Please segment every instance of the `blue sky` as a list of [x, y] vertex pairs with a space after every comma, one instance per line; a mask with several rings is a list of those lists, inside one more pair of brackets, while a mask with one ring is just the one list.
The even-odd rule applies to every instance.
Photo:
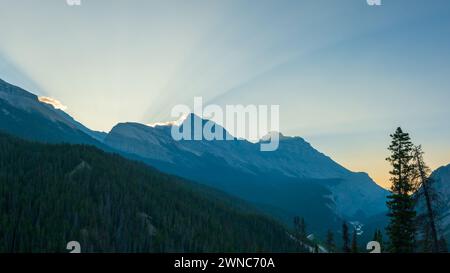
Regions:
[[67, 106], [67, 112], [91, 128], [107, 131], [119, 121], [136, 121], [146, 123], [169, 120], [171, 107], [179, 103], [192, 104], [193, 96], [202, 96], [206, 101], [219, 104], [280, 104], [281, 130], [285, 134], [302, 136], [320, 150], [352, 170], [368, 172], [378, 183], [387, 186], [388, 166], [385, 160], [390, 133], [399, 125], [411, 133], [414, 141], [424, 146], [427, 160], [433, 168], [450, 163], [450, 107], [450, 1], [382, 0], [382, 7], [368, 6], [365, 0], [336, 1], [332, 0], [288, 1], [246, 0], [211, 1], [83, 0], [80, 7], [70, 7], [62, 0], [0, 0], [0, 78], [21, 86], [35, 93], [56, 98]]

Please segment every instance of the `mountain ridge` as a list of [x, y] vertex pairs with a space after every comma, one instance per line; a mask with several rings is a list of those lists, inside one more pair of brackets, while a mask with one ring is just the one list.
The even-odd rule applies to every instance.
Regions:
[[[259, 144], [235, 138], [228, 141], [192, 141], [186, 140], [176, 141], [170, 136], [171, 125], [150, 126], [132, 122], [120, 123], [113, 127], [107, 135], [90, 130], [63, 111], [38, 101], [36, 96], [20, 88], [0, 81], [0, 128], [20, 137], [53, 143], [63, 142], [93, 145], [107, 151], [119, 153], [129, 158], [142, 161], [167, 173], [178, 175], [216, 188], [272, 211], [281, 212], [276, 216], [289, 223], [295, 215], [306, 216], [313, 227], [339, 226], [342, 219], [366, 218], [384, 211], [387, 191], [378, 186], [367, 174], [352, 172], [317, 150], [301, 137], [281, 137], [279, 149], [274, 152], [260, 152]], [[187, 120], [200, 118], [190, 114], [179, 127], [185, 126]], [[214, 123], [215, 128], [224, 129], [224, 137], [229, 134], [223, 127]], [[17, 105], [10, 101], [20, 101]], [[202, 119], [202, 124], [209, 121]], [[260, 142], [268, 140], [263, 138]]]
[[7, 132], [32, 140], [38, 140], [46, 142], [62, 142], [83, 143], [98, 146], [102, 146], [101, 141], [99, 140], [101, 133], [90, 130], [63, 111], [55, 108], [51, 105], [40, 101], [37, 96], [17, 86], [8, 83], [0, 79], [0, 107], [2, 110], [0, 117], [0, 127]]
[[[301, 137], [282, 137], [278, 150], [271, 152], [260, 152], [259, 144], [236, 138], [226, 141], [207, 141], [173, 140], [170, 135], [172, 125], [149, 126], [137, 123], [121, 123], [112, 128], [104, 140], [107, 145], [121, 151], [140, 156], [143, 161], [165, 172], [174, 174], [206, 184], [253, 203], [257, 207], [287, 223], [291, 222], [293, 217], [297, 215], [305, 216], [311, 227], [323, 234], [326, 228], [339, 229], [343, 220], [370, 221], [371, 216], [377, 216], [387, 211], [385, 202], [388, 192], [375, 183], [366, 173], [349, 171], [326, 155], [318, 151], [309, 143]], [[311, 200], [308, 195], [316, 196]], [[209, 122], [203, 119], [202, 123]], [[229, 134], [225, 129], [224, 134]]]

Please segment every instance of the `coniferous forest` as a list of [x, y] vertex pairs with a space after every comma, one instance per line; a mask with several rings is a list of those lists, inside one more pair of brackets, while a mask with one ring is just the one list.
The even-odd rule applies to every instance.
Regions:
[[221, 193], [177, 177], [164, 174], [140, 163], [127, 160], [117, 155], [107, 153], [90, 146], [62, 144], [56, 145], [35, 143], [0, 134], [0, 252], [67, 252], [66, 245], [69, 241], [80, 241], [82, 252], [297, 252], [303, 251], [296, 241], [292, 240], [287, 229], [275, 221], [259, 214], [244, 203]]

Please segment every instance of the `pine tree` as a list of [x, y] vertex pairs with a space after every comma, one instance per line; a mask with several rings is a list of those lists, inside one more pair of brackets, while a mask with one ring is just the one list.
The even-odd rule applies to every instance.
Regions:
[[330, 230], [327, 231], [326, 242], [326, 246], [329, 252], [334, 252], [335, 249], [334, 236], [333, 232]]
[[294, 218], [294, 225], [296, 236], [300, 239], [306, 239], [307, 236], [306, 225], [305, 219], [302, 216], [301, 218], [297, 216], [295, 217]]
[[433, 247], [433, 245], [431, 241], [430, 226], [427, 224], [425, 224], [423, 228], [423, 230], [422, 239], [420, 243], [421, 247], [421, 251], [425, 253], [434, 252]]
[[349, 233], [348, 226], [346, 222], [344, 222], [342, 226], [342, 234], [343, 244], [342, 251], [345, 253], [349, 253], [351, 252], [350, 245]]
[[439, 240], [439, 252], [443, 253], [447, 253], [448, 252], [448, 248], [447, 243], [444, 237], [441, 237]]
[[438, 196], [435, 191], [433, 185], [433, 179], [429, 178], [430, 169], [424, 161], [423, 156], [424, 153], [420, 145], [414, 148], [414, 157], [417, 170], [417, 175], [419, 182], [417, 182], [417, 186], [419, 189], [416, 194], [416, 199], [423, 199], [425, 204], [424, 213], [418, 217], [418, 224], [423, 227], [423, 232], [422, 247], [424, 252], [439, 252], [439, 242], [437, 230], [437, 221], [435, 207], [439, 200]]
[[381, 230], [377, 229], [376, 229], [374, 233], [373, 240], [374, 241], [378, 242], [380, 245], [380, 247], [383, 251], [383, 236]]
[[385, 160], [390, 162], [393, 168], [390, 172], [392, 185], [391, 188], [391, 193], [388, 197], [387, 205], [389, 209], [390, 222], [387, 228], [387, 232], [390, 239], [390, 251], [396, 253], [409, 253], [414, 251], [415, 239], [415, 228], [414, 219], [416, 215], [414, 208], [414, 201], [412, 195], [414, 188], [412, 181], [414, 176], [415, 168], [412, 161], [413, 157], [413, 146], [408, 133], [403, 132], [400, 127], [391, 135], [392, 141], [389, 149], [391, 156]]
[[307, 226], [304, 218], [302, 216], [300, 224], [300, 233], [303, 238], [306, 238], [307, 236]]
[[358, 253], [358, 249], [357, 236], [357, 232], [355, 228], [353, 231], [352, 241], [351, 252], [354, 253]]

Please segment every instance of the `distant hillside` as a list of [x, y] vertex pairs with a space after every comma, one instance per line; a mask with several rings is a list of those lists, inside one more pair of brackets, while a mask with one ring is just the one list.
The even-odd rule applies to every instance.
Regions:
[[283, 252], [301, 251], [297, 244], [290, 239], [284, 226], [248, 208], [245, 203], [199, 185], [162, 173], [143, 164], [127, 160], [117, 155], [111, 155], [91, 146], [62, 144], [56, 145], [35, 143], [0, 134], [0, 252], [65, 252], [66, 243], [73, 240], [80, 241], [83, 252]]

